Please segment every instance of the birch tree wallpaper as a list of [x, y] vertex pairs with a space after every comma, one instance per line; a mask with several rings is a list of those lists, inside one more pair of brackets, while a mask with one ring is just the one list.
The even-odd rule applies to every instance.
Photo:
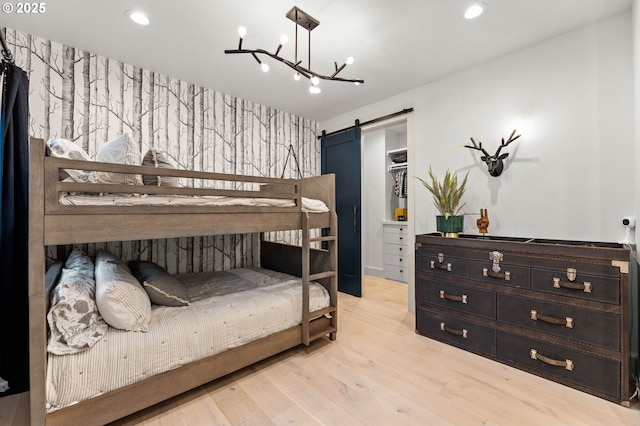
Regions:
[[[150, 147], [166, 152], [178, 168], [226, 173], [275, 177], [298, 177], [295, 162], [290, 160], [283, 170], [290, 144], [300, 162], [300, 173], [305, 177], [320, 174], [320, 145], [317, 139], [319, 127], [317, 122], [234, 97], [167, 76], [17, 31], [1, 28], [17, 64], [28, 73], [30, 83], [29, 112], [30, 135], [46, 140], [57, 137], [68, 139], [79, 145], [94, 159], [103, 144], [129, 131], [143, 156]], [[247, 266], [257, 266], [259, 235], [244, 234], [84, 245], [84, 249], [92, 256], [97, 249], [104, 248], [126, 259], [153, 260], [173, 272], [218, 270]], [[269, 233], [269, 240], [298, 243], [300, 236], [298, 231]], [[50, 255], [55, 256], [55, 250], [49, 249]]]

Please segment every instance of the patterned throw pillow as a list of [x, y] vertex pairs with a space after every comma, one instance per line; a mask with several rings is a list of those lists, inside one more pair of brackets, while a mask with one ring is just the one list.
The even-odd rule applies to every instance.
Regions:
[[[130, 165], [141, 165], [141, 155], [135, 143], [129, 133], [126, 132], [117, 138], [107, 142], [103, 145], [97, 155], [96, 160], [102, 162]], [[130, 174], [106, 172], [97, 172], [98, 180], [102, 183], [126, 184], [133, 185], [142, 185], [142, 177], [138, 174]]]
[[138, 281], [131, 273], [128, 267], [123, 260], [101, 249], [97, 254], [95, 270], [96, 290], [96, 302], [100, 313], [107, 323], [115, 328], [131, 331], [148, 331], [151, 318], [151, 304], [147, 294]]
[[94, 263], [88, 255], [78, 248], [74, 247], [72, 251], [69, 255], [63, 267], [67, 269], [72, 269], [77, 271], [85, 275], [93, 280], [94, 278]]
[[[145, 166], [150, 166], [158, 168], [169, 168], [174, 169], [175, 167], [165, 153], [156, 151], [158, 150], [153, 148], [148, 150], [148, 151], [143, 158], [142, 165]], [[144, 185], [179, 187], [179, 180], [177, 177], [167, 176], [143, 175], [143, 181]]]
[[[69, 140], [59, 138], [55, 138], [46, 142], [52, 157], [77, 160], [92, 161], [88, 154], [84, 151], [82, 147]], [[68, 169], [60, 169], [59, 179], [63, 180], [69, 177], [75, 182], [84, 183], [97, 183], [98, 178], [95, 171], [91, 171]]]
[[50, 353], [61, 355], [80, 352], [91, 347], [106, 334], [108, 326], [99, 313], [95, 301], [95, 281], [79, 269], [69, 269], [63, 268], [59, 282], [51, 293], [51, 307], [47, 315], [47, 320], [51, 331], [47, 349]]
[[189, 306], [189, 301], [188, 292], [182, 283], [177, 279], [171, 275], [162, 267], [152, 262], [144, 261], [129, 262], [131, 270], [133, 274], [143, 286], [153, 304], [168, 306]]

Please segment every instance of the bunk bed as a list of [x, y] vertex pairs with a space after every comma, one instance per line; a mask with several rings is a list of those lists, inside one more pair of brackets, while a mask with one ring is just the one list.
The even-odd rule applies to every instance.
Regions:
[[[30, 321], [31, 425], [84, 424], [105, 424], [172, 397], [293, 347], [324, 337], [335, 340], [337, 329], [337, 220], [335, 212], [335, 182], [333, 174], [297, 179], [281, 179], [65, 159], [48, 156], [43, 139], [31, 139], [30, 144], [29, 290]], [[302, 291], [299, 323], [274, 333], [101, 394], [54, 411], [47, 411], [48, 337], [47, 314], [51, 292], [60, 277], [60, 261], [47, 269], [46, 248], [57, 245], [59, 254], [74, 244], [279, 231], [302, 230], [302, 247], [260, 240], [260, 267], [300, 277]], [[67, 170], [75, 170], [181, 179], [191, 184], [176, 187], [132, 185], [69, 181], [62, 178]], [[325, 288], [329, 301], [326, 307], [310, 311], [310, 287], [318, 284]], [[112, 203], [103, 201], [110, 198], [127, 201]], [[194, 203], [193, 199], [214, 201]], [[326, 209], [315, 209], [318, 204], [325, 205]]]

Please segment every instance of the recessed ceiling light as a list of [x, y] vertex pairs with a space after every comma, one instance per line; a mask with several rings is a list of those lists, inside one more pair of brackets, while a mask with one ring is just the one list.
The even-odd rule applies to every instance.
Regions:
[[483, 4], [475, 4], [470, 6], [465, 10], [464, 17], [469, 20], [474, 19], [480, 16], [485, 10], [487, 6]]
[[132, 21], [140, 25], [147, 25], [150, 23], [149, 19], [144, 12], [137, 10], [129, 10], [124, 14]]

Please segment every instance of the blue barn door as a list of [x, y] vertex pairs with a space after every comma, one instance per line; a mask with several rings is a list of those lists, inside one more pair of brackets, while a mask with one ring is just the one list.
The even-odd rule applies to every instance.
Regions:
[[321, 174], [334, 173], [336, 186], [336, 205], [338, 220], [338, 290], [358, 297], [362, 296], [361, 272], [361, 127], [356, 127], [334, 134], [323, 136], [321, 143]]

